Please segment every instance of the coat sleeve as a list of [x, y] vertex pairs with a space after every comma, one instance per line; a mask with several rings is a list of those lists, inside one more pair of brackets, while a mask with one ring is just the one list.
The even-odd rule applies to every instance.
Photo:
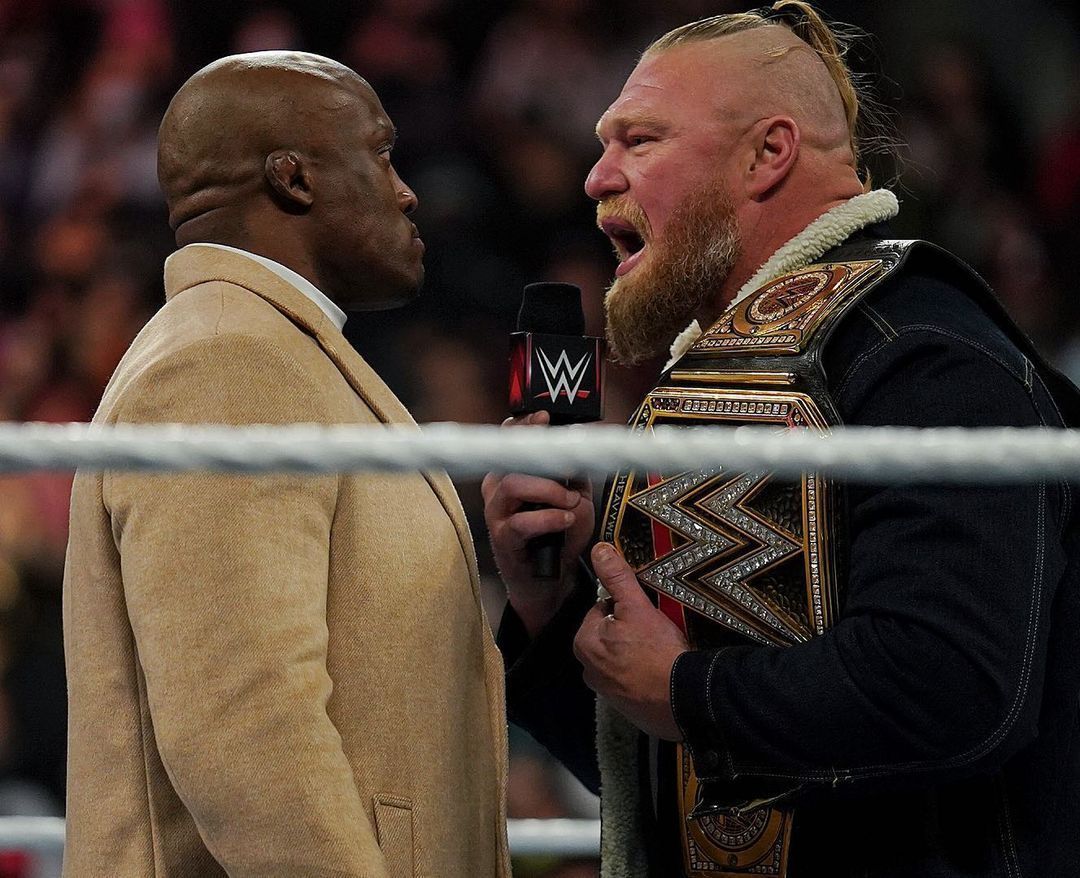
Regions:
[[499, 628], [497, 641], [506, 665], [507, 712], [509, 720], [527, 731], [569, 770], [592, 792], [599, 793], [600, 779], [596, 753], [595, 694], [584, 684], [582, 667], [573, 654], [573, 640], [585, 615], [596, 601], [597, 585], [581, 563], [575, 589], [546, 627], [531, 642], [523, 624], [509, 603], [506, 607]]
[[[673, 705], [699, 772], [735, 804], [820, 785], [886, 788], [895, 783], [933, 783], [998, 766], [1036, 734], [1050, 603], [1065, 566], [1057, 485], [1032, 484], [1005, 486], [850, 486], [850, 572], [842, 617], [825, 635], [786, 649], [750, 646], [683, 654], [673, 671]], [[941, 335], [918, 333], [900, 338], [879, 355], [880, 380], [850, 421], [871, 425], [1035, 426], [1039, 421], [1024, 384], [977, 350]]]
[[[327, 670], [328, 631], [326, 617], [330, 536], [338, 488], [338, 476], [108, 473], [103, 494], [121, 559], [123, 588], [156, 745], [171, 782], [193, 818], [209, 851], [233, 878], [272, 876], [386, 876], [386, 866], [338, 734], [326, 710], [333, 684]], [[319, 387], [292, 357], [268, 339], [222, 334], [197, 343], [156, 363], [125, 391], [118, 419], [125, 422], [258, 423], [327, 422]]]

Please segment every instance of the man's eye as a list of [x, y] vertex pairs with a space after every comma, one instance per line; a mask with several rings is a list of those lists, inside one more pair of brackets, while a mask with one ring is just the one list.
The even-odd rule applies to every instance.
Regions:
[[630, 146], [635, 147], [640, 146], [652, 141], [652, 137], [645, 135], [635, 135], [627, 137], [627, 139]]

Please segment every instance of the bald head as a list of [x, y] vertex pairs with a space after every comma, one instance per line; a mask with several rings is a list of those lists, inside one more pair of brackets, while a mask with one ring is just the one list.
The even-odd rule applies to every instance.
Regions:
[[[216, 61], [194, 74], [179, 90], [168, 107], [159, 130], [158, 177], [169, 208], [170, 224], [182, 239], [181, 227], [192, 221], [207, 223], [215, 213], [238, 208], [246, 199], [263, 190], [267, 157], [276, 152], [298, 151], [317, 157], [335, 142], [335, 122], [342, 113], [356, 110], [357, 102], [375, 112], [379, 102], [368, 84], [352, 70], [330, 59], [307, 53], [274, 51], [231, 56]], [[220, 216], [221, 226], [237, 223], [238, 216]]]
[[269, 258], [296, 271], [345, 309], [362, 310], [396, 306], [415, 296], [423, 277], [422, 246], [415, 225], [406, 217], [418, 203], [389, 160], [397, 134], [374, 91], [357, 73], [328, 58], [299, 52], [262, 52], [226, 57], [200, 70], [183, 85], [168, 107], [159, 130], [158, 173], [178, 245], [200, 242], [230, 245]]

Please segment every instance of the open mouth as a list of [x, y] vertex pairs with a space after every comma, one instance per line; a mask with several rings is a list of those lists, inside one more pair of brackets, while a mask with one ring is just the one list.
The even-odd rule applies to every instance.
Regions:
[[606, 218], [600, 224], [601, 228], [611, 241], [620, 264], [616, 270], [616, 276], [621, 276], [633, 268], [639, 260], [647, 245], [640, 232], [631, 224], [627, 221], [615, 218]]

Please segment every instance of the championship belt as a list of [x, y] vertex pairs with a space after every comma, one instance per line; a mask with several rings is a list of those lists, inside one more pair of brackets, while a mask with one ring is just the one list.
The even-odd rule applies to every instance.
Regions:
[[[777, 480], [768, 472], [735, 472], [717, 464], [698, 471], [674, 473], [627, 472], [616, 475], [607, 500], [602, 538], [617, 544], [645, 587], [655, 592], [659, 606], [686, 634], [692, 649], [714, 649], [748, 643], [782, 647], [810, 640], [834, 624], [841, 595], [837, 572], [838, 496], [833, 482], [811, 473], [796, 481]], [[647, 432], [655, 426], [758, 425], [826, 431], [840, 420], [827, 391], [819, 359], [824, 343], [844, 314], [901, 263], [909, 242], [878, 242], [837, 247], [826, 260], [773, 279], [728, 309], [651, 391], [631, 421], [632, 431]], [[682, 851], [686, 878], [735, 878], [749, 874], [782, 878], [786, 873], [793, 816], [790, 809], [765, 805], [729, 810], [708, 807], [689, 752], [679, 743], [676, 761]]]

